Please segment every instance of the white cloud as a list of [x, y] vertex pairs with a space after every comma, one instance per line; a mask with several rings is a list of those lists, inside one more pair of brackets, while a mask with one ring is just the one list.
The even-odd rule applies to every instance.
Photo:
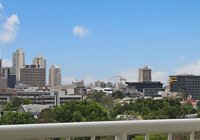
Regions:
[[83, 38], [89, 36], [90, 34], [89, 30], [85, 27], [83, 26], [76, 26], [74, 27], [72, 32], [75, 37], [78, 37]]
[[2, 3], [0, 3], [0, 10], [3, 11], [4, 9]]
[[15, 40], [17, 32], [19, 28], [19, 20], [17, 15], [15, 14], [11, 15], [10, 17], [8, 17], [0, 30], [0, 41], [1, 43], [5, 43]]
[[62, 84], [71, 84], [72, 82], [73, 81], [77, 79], [74, 77], [65, 77], [63, 78], [62, 79]]
[[90, 76], [86, 76], [84, 79], [85, 86], [86, 85], [90, 85], [90, 84], [95, 82], [95, 80]]
[[64, 84], [70, 84], [73, 82], [71, 81], [79, 80], [83, 80], [85, 85], [90, 85], [90, 84], [95, 82], [96, 80], [91, 77], [92, 76], [87, 76], [82, 79], [79, 79], [75, 77], [71, 76], [72, 77], [67, 77], [63, 78], [62, 83], [62, 84], [66, 85]]
[[165, 72], [160, 71], [156, 71], [152, 73], [152, 81], [161, 81], [163, 83], [167, 83], [168, 79], [168, 74]]
[[12, 16], [6, 16], [4, 12], [4, 8], [2, 4], [0, 2], [0, 43], [5, 43], [10, 42], [14, 40], [15, 40], [17, 32], [18, 31], [20, 22], [18, 16], [15, 14], [10, 15]]
[[185, 65], [176, 69], [175, 72], [177, 74], [189, 74], [200, 75], [200, 60], [196, 62], [191, 64]]
[[4, 12], [4, 8], [1, 2], [0, 5], [0, 12], [3, 13]]
[[134, 68], [130, 68], [119, 72], [119, 74], [118, 75], [126, 79], [126, 81], [131, 82], [137, 82], [138, 80], [138, 69]]
[[13, 66], [12, 65], [12, 61], [8, 59], [3, 59], [2, 62], [2, 66], [9, 67]]

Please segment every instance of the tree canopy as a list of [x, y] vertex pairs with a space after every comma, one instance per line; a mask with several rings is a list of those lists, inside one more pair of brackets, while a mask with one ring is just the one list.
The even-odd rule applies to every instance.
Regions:
[[137, 100], [129, 103], [119, 104], [115, 105], [112, 111], [111, 112], [112, 117], [115, 118], [117, 115], [122, 114], [126, 114], [127, 112], [131, 112], [142, 116], [144, 120], [145, 119], [171, 119], [180, 118], [185, 115], [190, 114], [196, 113], [196, 111], [191, 105], [187, 103], [181, 104], [179, 99], [166, 99], [162, 100], [144, 99], [139, 99]]
[[1, 115], [0, 122], [1, 125], [10, 124], [31, 124], [36, 122], [36, 119], [29, 113], [12, 112], [7, 112], [9, 113], [5, 113], [2, 117]]

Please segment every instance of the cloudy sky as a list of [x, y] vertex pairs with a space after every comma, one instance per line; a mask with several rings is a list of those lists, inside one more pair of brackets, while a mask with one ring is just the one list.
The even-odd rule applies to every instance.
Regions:
[[12, 65], [12, 53], [19, 48], [23, 48], [26, 56], [26, 64], [31, 64], [33, 58], [38, 55], [44, 56], [47, 60], [48, 67], [53, 64], [58, 65], [62, 68], [63, 83], [71, 82], [74, 79], [84, 80], [88, 83], [95, 80], [106, 80], [115, 75], [119, 75], [125, 78], [129, 81], [137, 81], [138, 77], [137, 72], [138, 68], [147, 65], [152, 68], [153, 74], [152, 73], [153, 80], [160, 80], [166, 83], [169, 75], [188, 73], [189, 74], [200, 74], [200, 1], [195, 0], [191, 1], [185, 0], [169, 0], [165, 1], [155, 0], [151, 1], [147, 0], [128, 0], [124, 1], [118, 0], [103, 0], [99, 1], [89, 0], [23, 0], [18, 1], [8, 0], [0, 0], [0, 55], [3, 59], [3, 66]]

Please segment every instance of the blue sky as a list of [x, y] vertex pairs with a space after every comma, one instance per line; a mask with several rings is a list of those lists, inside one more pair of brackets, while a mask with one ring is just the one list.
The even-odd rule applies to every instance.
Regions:
[[[137, 80], [137, 68], [147, 65], [153, 69], [153, 79], [166, 82], [168, 75], [180, 73], [185, 73], [200, 74], [200, 16], [200, 1], [176, 0], [170, 0], [166, 1], [154, 0], [151, 1], [147, 0], [128, 0], [124, 1], [118, 0], [103, 0], [99, 1], [89, 0], [50, 0], [22, 0], [18, 1], [8, 0], [1, 0], [0, 12], [3, 17], [0, 22], [0, 42], [1, 56], [8, 64], [12, 59], [12, 53], [19, 48], [23, 48], [26, 56], [26, 64], [31, 64], [33, 58], [38, 55], [43, 55], [47, 60], [48, 67], [53, 64], [58, 65], [62, 68], [62, 76], [64, 82], [68, 82], [75, 78], [80, 80], [83, 79], [89, 82], [98, 79], [108, 79], [114, 75], [120, 75], [131, 81]], [[9, 25], [13, 27], [11, 30], [3, 28], [10, 17], [14, 16], [10, 22], [15, 23]], [[7, 38], [1, 37], [7, 35]]]

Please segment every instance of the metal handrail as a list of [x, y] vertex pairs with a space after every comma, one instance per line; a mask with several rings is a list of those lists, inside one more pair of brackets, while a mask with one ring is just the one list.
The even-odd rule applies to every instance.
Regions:
[[0, 125], [0, 139], [8, 140], [27, 139], [51, 138], [56, 138], [60, 137], [65, 138], [76, 137], [89, 136], [93, 139], [95, 139], [95, 136], [106, 136], [111, 135], [116, 136], [116, 139], [125, 140], [128, 134], [147, 134], [147, 137], [144, 138], [148, 140], [148, 134], [153, 133], [165, 133], [169, 134], [168, 139], [170, 140], [171, 134], [175, 132], [191, 132], [190, 139], [193, 140], [194, 138], [194, 132], [200, 131], [200, 119], [164, 119], [162, 120], [145, 120], [123, 121], [115, 121], [93, 122], [86, 122], [64, 123], [56, 123], [38, 124], [34, 124], [12, 125]]

